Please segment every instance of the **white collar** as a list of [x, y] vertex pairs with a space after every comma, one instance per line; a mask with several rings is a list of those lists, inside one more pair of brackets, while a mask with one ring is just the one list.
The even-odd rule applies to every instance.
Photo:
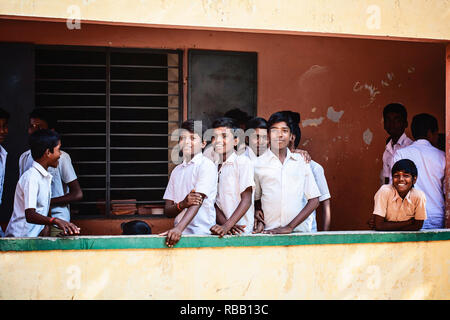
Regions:
[[192, 164], [199, 163], [202, 159], [203, 155], [202, 152], [197, 153], [188, 163], [184, 158], [182, 164], [184, 166], [190, 165], [192, 162]]
[[426, 139], [419, 139], [415, 141], [414, 140], [414, 144], [423, 145], [432, 146], [432, 144]]
[[42, 176], [46, 177], [49, 176], [51, 177], [50, 173], [39, 164], [38, 162], [34, 161], [33, 160], [33, 164], [32, 167], [36, 168], [38, 172], [40, 172]]
[[[223, 165], [227, 164], [231, 164], [235, 162], [237, 158], [238, 155], [233, 150], [233, 153], [221, 164]], [[219, 164], [220, 160], [216, 160], [215, 163], [217, 165]]]

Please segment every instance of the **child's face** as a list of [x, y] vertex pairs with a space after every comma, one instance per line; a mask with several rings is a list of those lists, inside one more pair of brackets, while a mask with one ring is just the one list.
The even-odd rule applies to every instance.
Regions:
[[188, 130], [183, 130], [183, 131], [180, 136], [179, 141], [180, 149], [181, 149], [183, 153], [183, 157], [191, 157], [202, 151], [202, 148], [204, 148], [206, 143], [202, 141], [202, 139], [198, 134], [189, 132]]
[[28, 131], [29, 135], [30, 135], [39, 130], [44, 129], [48, 129], [48, 125], [46, 121], [38, 118], [30, 118], [29, 123], [29, 127]]
[[290, 141], [292, 137], [292, 134], [290, 129], [286, 122], [280, 122], [273, 124], [269, 130], [270, 141], [271, 149], [277, 150], [281, 150], [287, 148], [289, 145]]
[[398, 171], [394, 173], [392, 177], [392, 181], [393, 185], [399, 194], [400, 196], [404, 197], [414, 185], [417, 179], [417, 177], [413, 177], [410, 173], [406, 173], [403, 171]]
[[222, 155], [231, 154], [234, 150], [234, 148], [237, 144], [237, 138], [235, 138], [231, 128], [223, 127], [214, 128], [213, 132], [212, 143], [214, 147], [215, 152]]
[[399, 113], [391, 112], [386, 114], [384, 118], [384, 128], [387, 133], [392, 137], [400, 137], [404, 132], [407, 126], [407, 123], [402, 117]]
[[8, 123], [7, 119], [0, 119], [0, 144], [2, 144], [5, 140], [7, 138], [8, 132]]
[[48, 160], [48, 165], [51, 167], [55, 168], [57, 167], [59, 163], [59, 159], [61, 155], [60, 146], [61, 148], [61, 142], [59, 141], [57, 146], [53, 148], [53, 152], [54, 153], [50, 152], [47, 154]]
[[249, 145], [257, 156], [258, 156], [265, 152], [266, 149], [268, 144], [267, 129], [263, 128], [256, 128], [249, 136]]

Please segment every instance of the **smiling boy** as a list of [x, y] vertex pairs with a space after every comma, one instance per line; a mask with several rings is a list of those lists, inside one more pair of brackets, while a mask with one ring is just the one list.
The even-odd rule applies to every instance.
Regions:
[[57, 168], [61, 153], [60, 149], [61, 142], [58, 134], [51, 130], [39, 130], [30, 135], [30, 148], [33, 159], [35, 159], [30, 169], [24, 172], [17, 183], [14, 200], [14, 207], [13, 212], [5, 233], [6, 237], [36, 237], [40, 235], [47, 235], [49, 226], [56, 225], [61, 231], [63, 235], [72, 235], [79, 234], [80, 229], [71, 223], [55, 217], [48, 217], [50, 209], [51, 191], [51, 185], [52, 177], [48, 170], [49, 167]]
[[237, 123], [231, 118], [223, 117], [214, 121], [213, 125], [213, 134], [212, 143], [216, 152], [220, 157], [216, 164], [218, 172], [218, 187], [215, 207], [217, 224], [211, 228], [211, 233], [222, 237], [226, 234], [252, 233], [254, 220], [253, 192], [254, 182], [254, 168], [249, 158], [244, 155], [237, 155], [235, 149], [238, 139], [235, 135], [235, 131], [238, 127]]
[[[301, 232], [310, 232], [311, 228], [303, 223], [319, 205], [319, 199], [320, 194], [310, 167], [304, 160], [302, 156], [290, 152], [288, 146], [292, 138], [293, 124], [291, 120], [285, 113], [277, 112], [270, 117], [268, 123], [269, 131], [270, 149], [255, 160], [255, 208], [262, 210], [264, 215], [264, 233], [284, 234], [296, 231]], [[303, 205], [303, 197], [307, 198], [307, 204]], [[257, 233], [260, 228], [256, 228]]]
[[394, 164], [392, 170], [392, 184], [382, 186], [375, 195], [374, 200], [375, 204], [373, 213], [374, 221], [373, 229], [381, 231], [416, 231], [421, 229], [427, 216], [426, 211], [426, 197], [424, 193], [413, 187], [417, 180], [418, 171], [413, 161], [407, 159], [403, 159]]
[[203, 235], [210, 234], [210, 228], [216, 223], [216, 214], [214, 206], [217, 190], [217, 171], [214, 163], [202, 154], [202, 150], [206, 144], [203, 138], [203, 130], [196, 130], [195, 122], [192, 120], [188, 120], [182, 123], [179, 138], [179, 146], [183, 155], [183, 162], [175, 167], [172, 172], [166, 189], [163, 198], [165, 202], [164, 212], [167, 217], [175, 217], [174, 226], [175, 227], [159, 235], [166, 236], [166, 245], [172, 248], [180, 239], [182, 234], [190, 234]]

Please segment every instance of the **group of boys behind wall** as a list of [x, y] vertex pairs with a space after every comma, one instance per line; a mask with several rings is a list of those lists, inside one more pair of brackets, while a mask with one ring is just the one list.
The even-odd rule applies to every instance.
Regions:
[[[1, 121], [0, 128], [0, 139], [1, 139], [0, 143], [2, 143], [6, 137], [7, 133], [7, 123], [9, 118], [9, 114], [4, 110], [0, 110], [0, 117]], [[0, 145], [1, 149], [0, 150], [0, 161], [2, 168], [0, 178], [0, 193], [4, 189], [2, 188], [4, 179], [5, 162], [7, 153], [5, 149]], [[240, 112], [239, 110], [235, 109], [232, 115], [231, 112], [229, 115], [235, 116], [239, 112], [239, 116], [246, 116], [246, 119], [242, 120], [244, 118], [239, 117], [240, 124], [242, 128], [244, 122], [250, 119], [244, 112]], [[440, 149], [444, 148], [445, 151], [445, 145], [442, 144], [443, 140], [445, 143], [445, 139], [442, 139], [443, 135], [445, 137], [443, 134], [439, 134], [439, 139], [437, 140], [435, 145], [440, 147]], [[388, 139], [387, 148], [390, 146], [394, 146], [394, 150], [398, 143], [394, 143], [391, 134]], [[386, 106], [385, 110], [387, 109], [394, 104], [389, 104], [391, 105]], [[405, 146], [412, 144], [412, 139], [411, 142], [407, 143]], [[6, 135], [5, 132], [5, 123], [6, 125]], [[402, 135], [405, 136], [404, 132], [402, 132]], [[385, 111], [384, 118], [386, 119]], [[401, 147], [404, 146], [400, 143]], [[385, 130], [386, 128], [386, 122], [385, 124]]]

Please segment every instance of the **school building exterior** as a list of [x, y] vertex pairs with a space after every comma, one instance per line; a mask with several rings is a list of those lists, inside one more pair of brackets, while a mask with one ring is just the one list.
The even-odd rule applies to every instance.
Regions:
[[[450, 7], [447, 1], [292, 0], [270, 1], [244, 0], [67, 0], [23, 1], [3, 0], [0, 6], [0, 104], [10, 112], [7, 173], [0, 222], [4, 230], [8, 221], [18, 170], [15, 161], [26, 148], [28, 114], [34, 107], [54, 109], [61, 130], [63, 149], [70, 153], [85, 196], [82, 202], [72, 207], [72, 221], [82, 229], [82, 237], [63, 239], [0, 239], [0, 299], [408, 299], [450, 299], [450, 231], [445, 229], [417, 232], [369, 232], [367, 222], [373, 210], [373, 196], [379, 187], [383, 153], [387, 136], [383, 128], [382, 110], [387, 103], [400, 102], [407, 107], [409, 124], [415, 114], [426, 112], [438, 118], [440, 132], [445, 134], [446, 165], [446, 228], [450, 226]], [[214, 116], [235, 107], [245, 109], [249, 114], [268, 118], [274, 111], [291, 110], [301, 113], [302, 138], [299, 147], [306, 150], [324, 167], [331, 195], [331, 232], [274, 236], [264, 235], [219, 238], [198, 236], [184, 237], [174, 249], [165, 248], [162, 236], [120, 236], [120, 223], [139, 218], [149, 223], [154, 234], [165, 231], [173, 224], [173, 220], [154, 213], [159, 209], [167, 178], [174, 166], [170, 161], [176, 142], [171, 140], [171, 132], [184, 120], [197, 116], [207, 122]], [[133, 215], [118, 215], [117, 204], [134, 204]], [[55, 270], [48, 274], [48, 264]]]

